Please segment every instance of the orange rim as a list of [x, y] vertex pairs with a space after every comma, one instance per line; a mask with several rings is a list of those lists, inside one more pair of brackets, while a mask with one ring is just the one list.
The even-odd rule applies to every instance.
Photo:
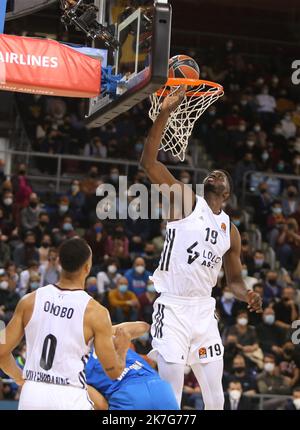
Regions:
[[[214, 95], [218, 95], [224, 92], [222, 85], [211, 81], [197, 79], [177, 78], [169, 78], [166, 83], [165, 86], [156, 92], [157, 97], [163, 95], [168, 95], [172, 92], [170, 90], [166, 90], [166, 87], [177, 87], [181, 85], [186, 85], [190, 87], [199, 87], [200, 85], [204, 85], [208, 87], [217, 89]], [[212, 92], [208, 90], [206, 91], [199, 91], [190, 89], [186, 92], [186, 96], [205, 96], [212, 95]]]

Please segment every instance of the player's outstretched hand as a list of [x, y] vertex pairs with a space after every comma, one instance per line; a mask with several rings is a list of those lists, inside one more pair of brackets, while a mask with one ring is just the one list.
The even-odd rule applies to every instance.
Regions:
[[172, 94], [166, 97], [165, 98], [162, 104], [161, 112], [166, 112], [169, 114], [174, 111], [175, 111], [182, 101], [185, 95], [186, 91], [186, 86], [182, 85]]
[[131, 339], [128, 332], [122, 328], [118, 327], [116, 330], [115, 334], [114, 339], [113, 339], [116, 350], [116, 351], [121, 352], [127, 351], [129, 349], [131, 341]]
[[255, 292], [251, 291], [249, 291], [247, 295], [248, 301], [248, 308], [250, 311], [251, 312], [261, 313], [263, 312], [262, 307], [262, 300], [259, 294]]

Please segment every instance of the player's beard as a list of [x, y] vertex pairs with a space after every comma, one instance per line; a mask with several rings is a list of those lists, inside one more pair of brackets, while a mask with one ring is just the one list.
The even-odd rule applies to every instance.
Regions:
[[204, 194], [211, 193], [212, 193], [218, 196], [222, 196], [224, 194], [225, 190], [225, 186], [221, 184], [217, 185], [210, 182], [206, 182], [204, 185]]

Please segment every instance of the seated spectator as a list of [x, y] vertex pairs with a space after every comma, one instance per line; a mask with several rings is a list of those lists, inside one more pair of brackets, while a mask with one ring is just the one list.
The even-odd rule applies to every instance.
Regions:
[[17, 268], [16, 266], [12, 261], [8, 262], [5, 268], [8, 278], [9, 286], [10, 284], [11, 288], [16, 288], [18, 284], [19, 280], [19, 275], [17, 272]]
[[2, 272], [0, 276], [0, 320], [3, 320], [7, 324], [11, 319], [18, 302], [19, 302], [20, 298], [19, 294], [16, 291], [16, 284], [10, 281], [8, 274], [2, 269], [1, 270]]
[[114, 231], [109, 235], [107, 239], [106, 252], [110, 257], [116, 258], [120, 262], [121, 268], [127, 268], [130, 260], [129, 257], [129, 241], [125, 233], [123, 225], [119, 223], [115, 227]]
[[263, 320], [257, 327], [257, 335], [259, 344], [265, 354], [268, 353], [268, 354], [272, 353], [278, 356], [282, 353], [282, 346], [284, 342], [284, 331], [279, 327], [275, 325], [275, 313], [272, 307], [268, 307], [264, 309], [263, 316]]
[[248, 275], [248, 272], [247, 265], [243, 264], [242, 267], [242, 276], [247, 289], [248, 290], [252, 290], [254, 285], [257, 283], [257, 278], [253, 277]]
[[241, 382], [237, 380], [235, 382], [234, 380], [229, 383], [228, 389], [226, 394], [225, 392], [225, 397], [224, 410], [253, 410], [254, 408], [251, 398], [248, 397], [243, 394], [243, 390]]
[[295, 346], [290, 340], [283, 345], [283, 351], [279, 365], [279, 370], [281, 375], [285, 377], [285, 379], [291, 388], [298, 384], [300, 375], [300, 357], [295, 350]]
[[86, 281], [86, 292], [97, 301], [101, 302], [101, 298], [98, 292], [97, 283], [97, 278], [95, 277], [88, 277]]
[[107, 234], [101, 222], [97, 221], [85, 234], [85, 238], [92, 250], [93, 254], [93, 264], [98, 265], [102, 260], [106, 252]]
[[292, 270], [296, 265], [299, 260], [300, 256], [300, 235], [299, 226], [296, 220], [292, 218], [288, 218], [287, 223], [283, 225], [277, 237], [276, 246], [278, 258], [281, 264], [285, 269]]
[[282, 296], [280, 301], [274, 305], [275, 319], [275, 325], [283, 329], [287, 336], [291, 329], [291, 325], [293, 321], [298, 319], [298, 310], [294, 300], [295, 298], [295, 291], [293, 287], [285, 287], [282, 291]]
[[125, 272], [125, 276], [128, 280], [129, 290], [133, 292], [138, 296], [146, 292], [147, 288], [147, 284], [150, 274], [145, 267], [145, 261], [142, 257], [138, 257], [134, 260], [133, 267]]
[[256, 250], [256, 251], [252, 259], [247, 263], [248, 271], [249, 276], [254, 276], [258, 279], [260, 279], [262, 274], [265, 272], [263, 271], [270, 269], [270, 265], [265, 261], [265, 257], [264, 253], [260, 250]]
[[292, 214], [296, 212], [296, 208], [297, 208], [300, 202], [299, 197], [298, 198], [299, 193], [296, 187], [292, 185], [290, 185], [287, 189], [287, 197], [282, 200], [282, 206], [283, 214], [285, 217], [289, 217], [293, 215]]
[[145, 261], [147, 270], [152, 273], [155, 271], [158, 266], [160, 257], [157, 254], [155, 249], [155, 245], [148, 241], [145, 245], [144, 250], [143, 257]]
[[153, 305], [158, 295], [155, 289], [153, 282], [149, 279], [147, 283], [147, 291], [138, 296], [138, 298], [140, 305], [140, 314], [139, 318], [144, 321], [145, 321], [149, 324], [152, 324]]
[[131, 291], [129, 291], [128, 285], [128, 281], [125, 277], [121, 277], [117, 282], [117, 288], [109, 291], [108, 296], [109, 305], [111, 310], [112, 320], [116, 323], [120, 323], [126, 321], [136, 321], [138, 315], [139, 303], [136, 295]]
[[248, 325], [249, 318], [247, 310], [240, 310], [237, 315], [236, 324], [228, 329], [228, 335], [233, 335], [237, 337], [238, 344], [237, 345], [240, 350], [251, 362], [255, 363], [258, 367], [262, 368], [262, 362], [263, 356], [258, 344], [256, 331], [254, 327]]
[[26, 294], [36, 291], [39, 287], [40, 289], [41, 277], [40, 275], [41, 274], [32, 272], [30, 275], [27, 286], [27, 289], [25, 293]]
[[36, 239], [34, 233], [28, 230], [25, 236], [24, 243], [22, 243], [16, 247], [13, 253], [13, 260], [17, 267], [24, 268], [28, 266], [29, 262], [29, 261], [36, 260], [34, 261], [39, 261], [39, 252], [37, 248], [36, 247]]
[[83, 192], [81, 191], [80, 186], [80, 182], [77, 180], [73, 180], [72, 185], [71, 183], [71, 188], [67, 194], [67, 196], [69, 200], [69, 207], [73, 215], [75, 220], [80, 222], [84, 220], [83, 209], [84, 211], [85, 200], [85, 196]]
[[264, 358], [264, 369], [262, 373], [258, 374], [256, 380], [259, 394], [289, 394], [291, 391], [290, 387], [288, 383], [284, 377], [278, 374], [278, 368], [277, 368], [274, 355], [270, 354], [266, 354]]
[[224, 374], [224, 388], [227, 389], [231, 381], [236, 381], [240, 382], [243, 389], [244, 394], [248, 394], [250, 395], [256, 393], [256, 386], [255, 377], [247, 370], [245, 358], [241, 354], [235, 355], [232, 365], [232, 371], [228, 374]]
[[264, 288], [263, 297], [266, 303], [268, 304], [275, 301], [281, 297], [282, 288], [281, 287], [278, 280], [278, 273], [275, 271], [271, 270], [266, 272], [266, 275], [264, 284]]
[[102, 142], [100, 138], [101, 137], [95, 136], [91, 141], [91, 142], [86, 143], [85, 148], [84, 146], [84, 151], [83, 155], [86, 157], [90, 157], [105, 158], [107, 157], [107, 148]]
[[293, 388], [293, 393], [292, 391], [293, 398], [287, 400], [284, 406], [284, 410], [300, 410], [300, 386], [298, 386]]
[[39, 215], [42, 209], [41, 208], [39, 204], [39, 199], [36, 193], [31, 193], [29, 198], [29, 202], [28, 206], [24, 207], [21, 212], [21, 223], [22, 231], [26, 232], [30, 230], [32, 231], [38, 226], [39, 222]]
[[51, 235], [50, 220], [48, 213], [46, 212], [40, 212], [38, 216], [38, 222], [37, 226], [33, 229], [34, 234], [35, 232], [37, 246], [38, 245], [39, 247], [41, 245], [42, 237], [45, 235]]
[[104, 270], [99, 272], [97, 275], [97, 282], [98, 294], [102, 296], [106, 293], [114, 289], [116, 289], [118, 280], [122, 277], [120, 273], [118, 273], [119, 268], [119, 264], [117, 259], [115, 259], [109, 258], [106, 263]]
[[2, 234], [2, 231], [0, 231], [0, 267], [4, 267], [10, 260], [10, 248], [9, 246], [6, 242], [7, 238], [6, 236]]
[[202, 398], [200, 386], [199, 385], [190, 366], [185, 366], [184, 375], [184, 382], [182, 398], [182, 409], [186, 409], [183, 407], [188, 406], [196, 410], [204, 410], [204, 403]]
[[220, 318], [220, 324], [225, 327], [229, 327], [235, 323], [236, 317], [239, 310], [244, 307], [243, 303], [236, 300], [233, 294], [230, 290], [228, 286], [224, 286], [221, 297], [217, 299], [216, 307], [218, 314]]
[[61, 271], [61, 268], [58, 261], [58, 254], [56, 249], [54, 248], [50, 248], [48, 252], [48, 255], [47, 262], [40, 265], [39, 270], [40, 276], [41, 274], [40, 286], [45, 286], [50, 284], [54, 284], [55, 285], [59, 280], [60, 275]]
[[41, 239], [41, 245], [39, 248], [39, 257], [40, 264], [43, 264], [47, 262], [48, 260], [49, 249], [52, 245], [52, 240], [50, 235], [48, 234], [44, 234]]
[[39, 275], [38, 268], [39, 270], [39, 264], [36, 260], [31, 260], [28, 265], [28, 268], [21, 271], [20, 276], [19, 285], [18, 283], [17, 290], [18, 292], [21, 297], [25, 295], [27, 291], [30, 279], [32, 275]]

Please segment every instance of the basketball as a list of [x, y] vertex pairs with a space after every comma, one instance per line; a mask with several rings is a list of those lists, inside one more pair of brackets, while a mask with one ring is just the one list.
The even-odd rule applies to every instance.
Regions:
[[194, 59], [186, 55], [176, 55], [170, 59], [169, 64], [169, 78], [180, 78], [195, 79], [199, 79], [200, 75], [200, 70], [198, 65]]

